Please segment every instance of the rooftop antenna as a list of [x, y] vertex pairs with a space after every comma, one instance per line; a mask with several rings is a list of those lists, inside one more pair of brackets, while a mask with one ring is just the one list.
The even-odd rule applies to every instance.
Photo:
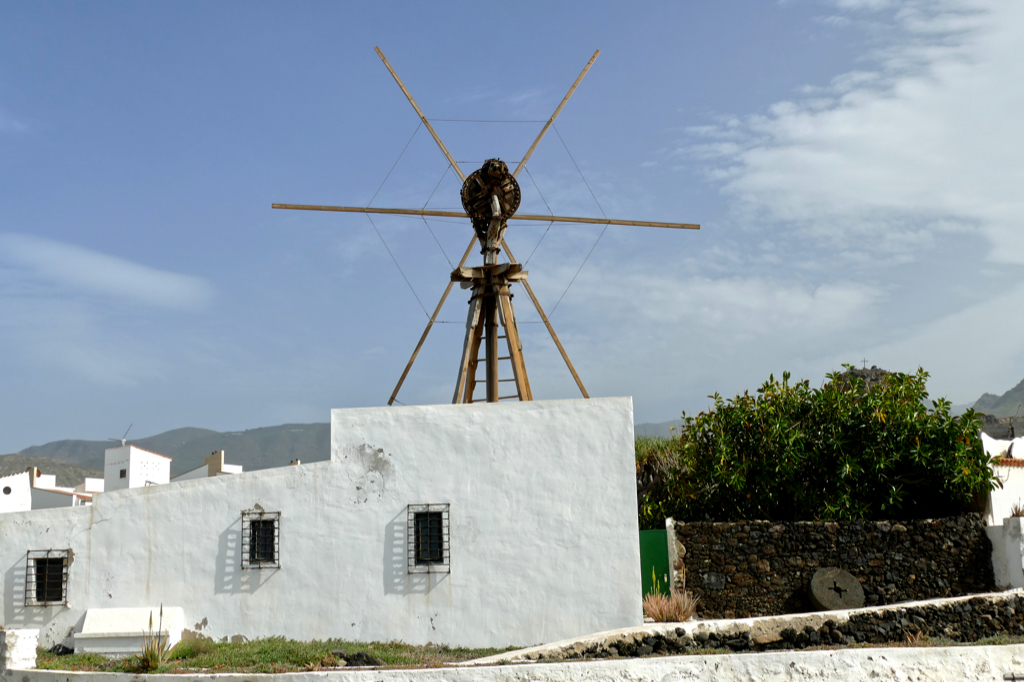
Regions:
[[[467, 174], [462, 170], [379, 47], [375, 51], [462, 183], [461, 200], [463, 211], [291, 204], [273, 203], [272, 208], [283, 209], [470, 219], [474, 232], [462, 258], [451, 274], [449, 282], [388, 402], [393, 404], [425, 340], [454, 284], [471, 291], [464, 343], [452, 403], [495, 402], [505, 399], [533, 400], [522, 352], [522, 345], [512, 304], [511, 284], [521, 285], [530, 297], [584, 398], [589, 395], [532, 289], [522, 264], [514, 258], [504, 238], [509, 220], [635, 226], [681, 229], [700, 229], [697, 224], [526, 214], [518, 212], [521, 196], [517, 177], [600, 53], [595, 52], [513, 171], [498, 158], [486, 159], [482, 167]], [[484, 264], [466, 268], [466, 262], [479, 241]], [[510, 360], [513, 377], [499, 379], [498, 360]], [[508, 395], [499, 395], [499, 383], [513, 383]], [[500, 356], [498, 341], [506, 340], [508, 355]], [[477, 384], [485, 385], [485, 397], [476, 398]], [[485, 379], [477, 378], [477, 366], [485, 367]], [[499, 255], [503, 250], [508, 262], [499, 262]]]
[[126, 437], [133, 425], [133, 422], [128, 428], [124, 434], [120, 439], [116, 438], [108, 438], [108, 440], [115, 441], [120, 440], [122, 448], [126, 445]]

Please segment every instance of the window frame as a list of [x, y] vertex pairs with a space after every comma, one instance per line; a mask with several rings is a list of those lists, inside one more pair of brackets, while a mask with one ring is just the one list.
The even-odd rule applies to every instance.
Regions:
[[[241, 569], [277, 569], [281, 568], [280, 555], [280, 538], [281, 512], [267, 512], [255, 510], [242, 511]], [[265, 543], [261, 530], [256, 531], [261, 534], [255, 537], [257, 544], [253, 546], [254, 534], [254, 523], [258, 524], [255, 528], [263, 529], [267, 523], [273, 523], [272, 550], [268, 559], [257, 558], [257, 553]]]
[[[436, 503], [434, 504], [411, 504], [407, 506], [407, 566], [409, 574], [420, 573], [450, 573], [450, 503]], [[434, 543], [439, 544], [440, 559], [423, 558], [424, 553], [430, 553]], [[430, 533], [430, 519], [433, 514], [439, 514], [439, 522], [437, 534]], [[424, 539], [421, 532], [423, 515], [427, 515], [428, 537]]]
[[[71, 549], [48, 549], [46, 550], [28, 550], [26, 556], [25, 591], [24, 605], [28, 607], [33, 606], [45, 607], [50, 606], [66, 606], [68, 602], [68, 583]], [[40, 587], [39, 580], [39, 560], [45, 561], [48, 566], [57, 560], [61, 560], [60, 587], [60, 599], [46, 599], [54, 595], [46, 593], [51, 582], [49, 570], [45, 571], [44, 584]], [[41, 587], [43, 591], [43, 599], [39, 599]]]

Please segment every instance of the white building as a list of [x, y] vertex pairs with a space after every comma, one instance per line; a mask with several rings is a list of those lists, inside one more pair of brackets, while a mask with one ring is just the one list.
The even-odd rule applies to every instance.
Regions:
[[224, 475], [231, 475], [243, 473], [243, 465], [232, 465], [224, 463], [225, 452], [221, 450], [214, 452], [204, 460], [204, 464], [196, 468], [172, 478], [171, 481], [174, 482]]
[[[632, 406], [629, 398], [333, 410], [331, 461], [129, 489], [108, 488], [88, 507], [11, 513], [0, 526], [0, 569], [8, 576], [3, 591], [3, 626], [40, 628], [40, 646], [70, 645], [89, 608], [181, 608], [194, 633], [214, 638], [283, 636], [301, 640], [332, 637], [475, 646], [527, 645], [642, 623]], [[114, 456], [107, 459], [117, 478], [122, 467]]]
[[104, 479], [100, 478], [96, 478], [86, 477], [83, 482], [75, 487], [73, 491], [93, 494], [103, 492], [105, 483]]
[[29, 511], [32, 507], [32, 501], [30, 477], [29, 471], [0, 477], [0, 513], [22, 511]]
[[123, 489], [165, 484], [169, 482], [171, 458], [130, 445], [107, 449], [105, 453], [104, 476], [104, 491], [111, 491]]
[[[56, 476], [52, 474], [43, 474], [35, 467], [30, 467], [26, 473], [29, 481], [31, 500], [31, 509], [45, 509], [74, 506], [84, 506], [92, 503], [92, 494], [85, 492], [83, 483], [81, 489], [56, 485]], [[93, 481], [97, 479], [86, 479]]]

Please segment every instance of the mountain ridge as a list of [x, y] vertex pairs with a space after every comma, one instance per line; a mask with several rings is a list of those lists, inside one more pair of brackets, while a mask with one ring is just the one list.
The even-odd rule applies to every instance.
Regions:
[[[125, 439], [128, 444], [172, 458], [171, 471], [172, 477], [199, 467], [212, 452], [224, 450], [226, 463], [240, 464], [248, 471], [284, 466], [297, 459], [307, 462], [328, 460], [330, 456], [330, 423], [314, 423], [310, 424], [289, 424], [238, 431], [222, 432], [195, 427], [184, 427], [137, 439]], [[12, 456], [32, 457], [42, 461], [37, 465], [43, 473], [51, 473], [48, 463], [73, 465], [102, 473], [105, 449], [118, 446], [117, 439], [98, 441], [75, 439], [64, 439], [26, 448]]]
[[985, 392], [972, 406], [976, 411], [999, 417], [1013, 417], [1024, 413], [1024, 379], [1015, 386], [999, 396]]

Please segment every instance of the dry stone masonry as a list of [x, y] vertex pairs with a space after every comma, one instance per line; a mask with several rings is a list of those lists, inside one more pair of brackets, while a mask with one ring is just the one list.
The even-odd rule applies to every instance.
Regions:
[[975, 643], [994, 638], [1024, 635], [1024, 593], [1016, 591], [850, 610], [732, 620], [692, 621], [681, 623], [654, 623], [629, 630], [597, 634], [572, 642], [565, 642], [496, 655], [478, 662], [515, 661], [549, 661], [675, 655], [708, 652], [735, 653], [850, 646], [856, 644], [879, 645], [883, 644], [950, 641]]
[[894, 522], [803, 522], [781, 523], [761, 521], [722, 523], [710, 522], [674, 523], [676, 544], [682, 558], [682, 570], [676, 570], [676, 588], [685, 580], [686, 589], [700, 597], [699, 614], [700, 618], [733, 618], [813, 611], [808, 592], [812, 576], [821, 568], [834, 567], [850, 573], [862, 586], [867, 606], [991, 591], [994, 587], [991, 560], [991, 547], [981, 516], [972, 514], [951, 518]]

